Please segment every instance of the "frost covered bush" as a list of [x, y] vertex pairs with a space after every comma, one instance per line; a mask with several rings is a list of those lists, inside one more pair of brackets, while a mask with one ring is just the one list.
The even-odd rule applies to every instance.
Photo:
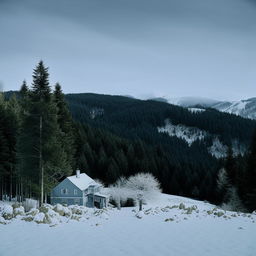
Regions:
[[152, 174], [146, 173], [138, 173], [137, 175], [131, 176], [127, 179], [121, 178], [114, 184], [109, 187], [108, 190], [110, 197], [116, 204], [119, 210], [122, 204], [126, 204], [129, 200], [133, 200], [134, 204], [139, 203], [139, 209], [142, 210], [142, 203], [146, 203], [148, 201], [156, 199], [161, 193], [160, 185], [158, 181]]
[[35, 214], [34, 221], [39, 224], [42, 223], [46, 223], [45, 214], [43, 212], [39, 212], [36, 216]]
[[66, 206], [65, 208], [64, 206], [60, 204], [56, 204], [53, 209], [55, 212], [59, 213], [60, 216], [64, 216], [65, 214], [65, 210]]
[[44, 205], [40, 206], [39, 211], [45, 213], [46, 213], [50, 210], [53, 209], [53, 206], [49, 204], [42, 204]]
[[161, 192], [160, 185], [158, 181], [152, 174], [148, 173], [139, 173], [137, 174], [129, 177], [125, 184], [125, 188], [129, 191], [130, 197], [132, 198], [139, 203], [139, 209], [141, 212], [142, 208], [142, 203], [145, 202], [156, 199], [160, 194]]
[[139, 211], [135, 216], [140, 219], [143, 218], [144, 214], [143, 211]]
[[182, 202], [181, 204], [180, 202], [179, 209], [185, 210], [186, 207], [185, 206]]
[[9, 205], [5, 205], [2, 212], [2, 215], [4, 219], [9, 220], [13, 218], [13, 207]]
[[218, 217], [220, 217], [224, 215], [224, 212], [220, 211], [216, 212], [214, 212], [214, 215]]
[[71, 217], [72, 220], [81, 221], [79, 220], [83, 217], [81, 215], [73, 214]]
[[82, 206], [74, 205], [72, 205], [67, 208], [70, 210], [71, 214], [75, 214], [80, 215], [85, 214], [87, 211], [86, 207]]
[[28, 222], [32, 222], [34, 220], [34, 216], [30, 215], [27, 215], [21, 219]]
[[35, 208], [33, 208], [28, 212], [26, 214], [27, 216], [32, 215], [30, 216], [34, 216], [38, 214], [39, 212], [39, 210]]
[[48, 209], [50, 210], [46, 213], [45, 214], [45, 223], [50, 224], [54, 224], [54, 225], [59, 223], [61, 221], [60, 219], [60, 215], [56, 212], [51, 209]]
[[15, 217], [19, 215], [23, 216], [24, 214], [25, 216], [25, 211], [23, 206], [19, 206], [21, 207], [14, 208], [13, 212], [13, 216]]
[[126, 188], [126, 184], [127, 180], [123, 177], [122, 177], [118, 179], [116, 183], [108, 187], [107, 192], [110, 196], [110, 198], [114, 201], [117, 206], [117, 207], [120, 211], [121, 208], [121, 205], [125, 204], [129, 199], [131, 196], [130, 190]]
[[7, 222], [4, 218], [0, 216], [0, 224], [7, 224]]
[[12, 204], [13, 209], [18, 208], [21, 206], [22, 206], [22, 204], [17, 202], [13, 203], [15, 204]]
[[72, 215], [72, 211], [69, 207], [61, 205], [62, 204], [56, 204], [53, 208], [53, 210], [59, 214], [60, 216], [64, 216], [69, 217]]

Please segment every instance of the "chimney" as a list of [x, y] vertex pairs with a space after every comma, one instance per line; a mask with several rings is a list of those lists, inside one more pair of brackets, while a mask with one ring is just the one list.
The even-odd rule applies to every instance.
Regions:
[[76, 178], [80, 178], [80, 170], [76, 170]]

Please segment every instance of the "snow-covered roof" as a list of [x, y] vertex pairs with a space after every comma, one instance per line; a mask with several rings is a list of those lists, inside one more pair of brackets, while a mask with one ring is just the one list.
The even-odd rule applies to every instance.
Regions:
[[70, 176], [66, 178], [68, 179], [76, 186], [81, 190], [85, 190], [86, 189], [91, 185], [98, 185], [98, 183], [97, 183], [91, 178], [86, 174], [85, 173], [81, 173], [77, 179], [77, 176], [76, 175]]
[[108, 198], [110, 196], [106, 195], [99, 193], [94, 193], [94, 195], [101, 197]]

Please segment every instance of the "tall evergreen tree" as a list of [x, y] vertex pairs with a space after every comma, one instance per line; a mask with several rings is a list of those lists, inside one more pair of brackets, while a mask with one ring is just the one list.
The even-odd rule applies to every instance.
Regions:
[[231, 146], [229, 146], [228, 149], [227, 156], [225, 160], [225, 164], [224, 167], [226, 171], [227, 177], [230, 184], [231, 185], [236, 185], [237, 183], [237, 169], [236, 160], [233, 154], [233, 151]]
[[256, 130], [255, 132], [252, 141], [249, 154], [247, 166], [243, 176], [244, 198], [245, 203], [247, 208], [251, 211], [256, 210]]
[[25, 107], [25, 113], [22, 127], [21, 140], [23, 143], [21, 146], [21, 168], [29, 181], [36, 185], [37, 189], [34, 192], [37, 197], [40, 194], [41, 203], [43, 201], [44, 191], [47, 193], [55, 182], [63, 176], [70, 173], [71, 167], [68, 160], [68, 156], [61, 142], [61, 131], [58, 122], [57, 107], [51, 94], [51, 90], [49, 84], [49, 79], [48, 68], [45, 67], [41, 60], [33, 72], [33, 79], [32, 88], [29, 94], [29, 98], [28, 103]]
[[61, 142], [64, 149], [67, 154], [67, 160], [69, 164], [69, 166], [73, 166], [73, 168], [75, 168], [74, 163], [74, 158], [73, 160], [74, 154], [74, 130], [72, 121], [72, 117], [70, 112], [65, 101], [65, 98], [60, 85], [58, 82], [55, 86], [54, 95], [54, 101], [56, 105], [57, 109], [57, 120], [61, 133]]

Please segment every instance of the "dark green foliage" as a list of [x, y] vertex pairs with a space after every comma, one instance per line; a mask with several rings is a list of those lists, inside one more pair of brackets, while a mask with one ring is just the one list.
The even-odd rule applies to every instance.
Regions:
[[[230, 146], [233, 140], [237, 140], [242, 144], [248, 146], [251, 139], [252, 132], [256, 125], [254, 121], [209, 109], [201, 113], [192, 113], [183, 108], [165, 103], [152, 101], [144, 101], [118, 96], [87, 94], [71, 94], [66, 96], [70, 109], [75, 120], [87, 125], [85, 142], [90, 144], [90, 148], [86, 147], [88, 158], [85, 153], [82, 159], [86, 158], [89, 173], [94, 172], [94, 176], [103, 180], [108, 183], [115, 178], [115, 164], [119, 167], [119, 175], [131, 175], [141, 171], [153, 173], [160, 181], [164, 192], [169, 193], [192, 196], [217, 202], [216, 187], [216, 181], [217, 173], [223, 163], [212, 157], [207, 149], [211, 144], [212, 139], [210, 135], [203, 141], [196, 141], [189, 147], [187, 143], [180, 139], [159, 133], [156, 127], [164, 125], [164, 119], [169, 118], [173, 124], [181, 124], [189, 126], [193, 126], [206, 131], [210, 134], [217, 135], [222, 142]], [[88, 126], [101, 129], [100, 134]], [[236, 170], [231, 175], [232, 180], [236, 179]], [[115, 163], [110, 166], [108, 159], [114, 159]], [[98, 163], [93, 165], [93, 157]], [[101, 154], [97, 151], [101, 147]], [[100, 142], [101, 137], [105, 138]]]
[[74, 136], [73, 123], [72, 118], [66, 103], [61, 87], [59, 83], [55, 84], [55, 89], [53, 93], [54, 97], [53, 98], [55, 104], [57, 108], [57, 121], [60, 131], [60, 137], [61, 143], [65, 150], [67, 157], [68, 166], [74, 168]]
[[226, 171], [229, 184], [232, 185], [236, 185], [237, 183], [237, 178], [238, 180], [237, 174], [238, 176], [238, 170], [236, 160], [234, 156], [233, 155], [233, 151], [231, 146], [229, 146], [227, 156], [225, 160], [225, 165], [224, 167]]
[[13, 179], [15, 175], [16, 165], [17, 140], [19, 119], [18, 121], [18, 113], [19, 111], [15, 95], [13, 95], [8, 103], [4, 101], [3, 95], [0, 93], [0, 145], [1, 143], [0, 150], [0, 182], [1, 196], [9, 192], [8, 194], [12, 195], [13, 191]]
[[240, 191], [241, 189], [243, 199], [247, 208], [251, 211], [256, 210], [256, 133], [255, 131], [253, 138], [250, 149], [247, 162], [246, 168], [244, 168], [244, 172], [242, 174], [241, 180], [242, 185]]
[[72, 172], [73, 156], [73, 143], [72, 124], [71, 117], [65, 104], [63, 95], [60, 86], [56, 84], [56, 89], [53, 96], [50, 88], [48, 78], [48, 68], [45, 68], [41, 60], [34, 71], [32, 89], [27, 92], [24, 89], [24, 83], [21, 89], [20, 100], [22, 108], [21, 120], [22, 118], [21, 130], [19, 138], [19, 168], [21, 175], [26, 182], [32, 183], [34, 188], [31, 193], [35, 196], [38, 196], [40, 185], [42, 181], [41, 172], [44, 171], [44, 189], [48, 194], [52, 186], [62, 177]]

